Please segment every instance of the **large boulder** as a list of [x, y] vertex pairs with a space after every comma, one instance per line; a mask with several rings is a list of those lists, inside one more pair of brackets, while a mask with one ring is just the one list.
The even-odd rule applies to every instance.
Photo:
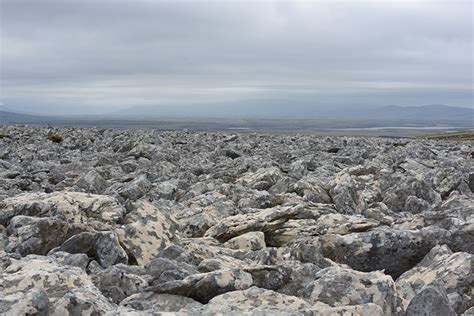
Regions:
[[18, 292], [3, 296], [0, 296], [0, 314], [9, 316], [20, 315], [48, 315], [50, 306], [48, 305], [50, 304], [48, 296], [45, 291], [40, 288], [34, 287], [23, 292]]
[[121, 246], [115, 233], [111, 232], [106, 232], [92, 233], [84, 232], [73, 236], [67, 240], [59, 247], [52, 251], [64, 251], [73, 254], [82, 253], [87, 254], [90, 258], [94, 258], [100, 263], [102, 267], [106, 268], [112, 265], [120, 263], [128, 263], [128, 257], [126, 252]]
[[329, 234], [319, 237], [318, 241], [322, 255], [339, 263], [347, 264], [356, 270], [365, 271], [385, 270], [385, 272], [395, 278], [404, 272], [410, 269], [418, 263], [433, 247], [444, 240], [446, 235], [446, 231], [436, 227], [428, 227], [418, 230], [401, 230], [382, 228], [366, 232], [346, 234], [346, 235]]
[[92, 279], [94, 283], [104, 296], [110, 298], [113, 302], [117, 304], [127, 297], [138, 292], [143, 292], [144, 288], [148, 286], [148, 282], [140, 276], [130, 273], [119, 266], [113, 266], [100, 271], [92, 276]]
[[379, 222], [375, 220], [369, 219], [359, 215], [347, 215], [335, 213], [320, 215], [317, 219], [290, 219], [284, 223], [275, 228], [271, 233], [266, 236], [267, 241], [270, 245], [277, 246], [283, 246], [294, 240], [297, 240], [305, 237], [309, 237], [327, 234], [329, 233], [342, 235], [354, 232], [363, 232], [379, 226]]
[[253, 251], [262, 249], [266, 247], [265, 242], [265, 237], [264, 233], [260, 232], [249, 232], [242, 235], [233, 238], [224, 243], [224, 246], [228, 248], [246, 251]]
[[52, 193], [28, 193], [5, 199], [0, 205], [0, 225], [8, 225], [10, 220], [15, 216], [21, 215], [37, 217], [53, 217], [70, 223], [83, 224], [95, 230], [108, 230], [121, 220], [126, 212], [125, 208], [119, 204], [117, 200], [110, 196], [96, 195], [84, 193], [72, 192], [56, 192]]
[[[30, 255], [18, 260], [12, 259], [10, 263], [0, 275], [0, 302], [6, 302], [7, 307], [6, 314], [12, 314], [24, 312], [41, 312], [57, 315], [79, 314], [87, 312], [101, 314], [115, 309], [115, 305], [110, 303], [94, 285], [92, 281], [85, 271], [77, 267], [60, 265], [54, 258], [35, 255]], [[0, 304], [1, 308], [6, 308]]]
[[397, 313], [398, 300], [395, 284], [392, 278], [379, 271], [367, 273], [339, 267], [330, 267], [317, 272], [315, 281], [309, 283], [304, 290], [303, 295], [306, 300], [313, 303], [321, 302], [334, 307], [340, 306], [373, 303], [379, 305], [387, 316]]
[[254, 313], [260, 315], [267, 315], [302, 314], [311, 314], [312, 310], [312, 306], [307, 302], [300, 298], [279, 293], [269, 290], [263, 289], [256, 287], [252, 287], [245, 290], [233, 291], [215, 297], [209, 301], [209, 303], [198, 309], [191, 310], [190, 313], [210, 315], [223, 314], [233, 314]]
[[260, 231], [265, 232], [271, 231], [280, 226], [289, 219], [294, 218], [302, 211], [302, 207], [277, 207], [273, 208], [265, 209], [255, 213], [245, 214], [241, 214], [225, 218], [207, 230], [204, 237], [213, 237], [220, 241], [226, 241], [234, 237], [250, 232]]
[[271, 167], [269, 168], [260, 168], [255, 172], [251, 172], [238, 179], [237, 182], [245, 186], [258, 190], [268, 190], [280, 180], [282, 179], [282, 173], [278, 167]]
[[112, 185], [104, 191], [104, 194], [112, 195], [116, 197], [121, 201], [136, 201], [147, 193], [152, 188], [152, 184], [148, 179], [146, 175], [140, 175], [130, 181], [122, 183], [116, 183]]
[[428, 284], [430, 285], [425, 285], [411, 301], [407, 308], [406, 312], [406, 316], [430, 315], [431, 316], [456, 316], [457, 314], [452, 308], [449, 303], [449, 299], [445, 291], [442, 286], [438, 286], [435, 284]]
[[86, 226], [81, 224], [70, 224], [62, 220], [51, 218], [42, 218], [20, 215], [12, 218], [8, 227], [7, 226], [8, 237], [5, 249], [8, 252], [16, 252], [23, 256], [30, 254], [38, 254], [45, 255], [52, 249], [61, 245], [66, 240], [75, 234], [90, 229]]
[[158, 256], [161, 250], [172, 244], [177, 234], [177, 224], [174, 218], [151, 204], [146, 202], [137, 202], [134, 206], [134, 210], [125, 216], [124, 221], [124, 225], [117, 231], [121, 245], [123, 246], [128, 255], [130, 260], [140, 265], [145, 265], [152, 259]]
[[140, 313], [148, 313], [152, 314], [157, 313], [175, 313], [184, 310], [200, 308], [202, 304], [188, 297], [169, 294], [160, 294], [152, 292], [142, 292], [129, 296], [120, 303], [120, 306], [126, 307], [131, 310], [135, 310]]
[[238, 270], [220, 270], [211, 272], [192, 275], [182, 280], [172, 281], [161, 284], [148, 288], [147, 291], [152, 291], [156, 293], [163, 293], [188, 296], [202, 303], [206, 303], [215, 296], [231, 291], [247, 289], [251, 286], [253, 282], [251, 274], [249, 273]]
[[356, 186], [355, 182], [349, 174], [343, 173], [334, 179], [333, 183], [331, 183], [331, 188], [329, 192], [332, 199], [338, 212], [345, 214], [357, 214], [361, 213], [366, 206], [365, 202], [362, 197], [359, 193]]
[[84, 175], [79, 178], [76, 182], [76, 186], [84, 190], [85, 192], [95, 194], [100, 194], [107, 188], [108, 184], [106, 180], [95, 170], [91, 170]]
[[429, 285], [435, 282], [449, 295], [453, 294], [460, 298], [459, 307], [461, 309], [456, 312], [462, 312], [467, 305], [474, 304], [474, 294], [471, 288], [474, 284], [474, 255], [462, 252], [454, 253], [445, 245], [434, 247], [416, 266], [402, 274], [396, 281], [397, 285], [403, 294], [404, 302], [405, 307], [421, 290], [424, 286]]
[[439, 205], [442, 200], [440, 194], [433, 189], [427, 181], [426, 181], [419, 176], [417, 177], [407, 177], [401, 181], [397, 181], [394, 185], [386, 190], [383, 194], [383, 201], [391, 210], [399, 212], [404, 211], [412, 213], [418, 213], [430, 210]]

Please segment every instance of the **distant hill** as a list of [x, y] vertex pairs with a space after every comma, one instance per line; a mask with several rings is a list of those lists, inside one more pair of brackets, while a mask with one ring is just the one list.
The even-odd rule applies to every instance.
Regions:
[[474, 109], [471, 108], [455, 107], [443, 105], [429, 105], [414, 107], [408, 107], [392, 105], [393, 106], [388, 106], [377, 108], [363, 114], [365, 118], [384, 119], [389, 118], [403, 120], [410, 120], [410, 119], [431, 121], [434, 120], [448, 120], [457, 121], [470, 120], [474, 123]]
[[45, 116], [43, 116], [26, 114], [13, 112], [2, 110], [0, 110], [0, 124], [13, 124], [44, 123], [48, 123], [46, 122], [50, 120], [53, 119]]
[[362, 106], [344, 107], [328, 107], [324, 108], [312, 106], [310, 102], [302, 102], [298, 104], [292, 104], [285, 100], [275, 100], [256, 101], [252, 100], [243, 102], [200, 104], [168, 106], [147, 106], [133, 107], [115, 112], [111, 116], [133, 118], [149, 118], [184, 117], [220, 117], [298, 119], [350, 119], [367, 120], [414, 121], [464, 122], [474, 126], [474, 108], [457, 107], [442, 105], [408, 106], [398, 106], [366, 107]]
[[387, 127], [394, 126], [403, 127], [444, 126], [470, 128], [474, 128], [474, 109], [441, 105], [430, 105], [414, 107], [406, 107], [393, 105], [380, 107], [334, 107], [325, 109], [313, 107], [306, 103], [291, 105], [286, 104], [284, 100], [278, 100], [277, 104], [268, 100], [264, 102], [248, 102], [244, 104], [233, 103], [221, 104], [165, 106], [148, 106], [134, 107], [112, 113], [108, 116], [98, 115], [79, 116], [75, 115], [63, 116], [44, 116], [19, 113], [12, 111], [0, 109], [0, 124], [55, 124], [73, 126], [125, 126], [148, 127], [159, 126], [174, 129], [179, 127], [186, 128], [206, 127], [213, 128], [246, 127], [255, 128], [270, 127], [276, 129], [286, 130], [299, 126], [303, 128], [320, 128], [324, 129], [341, 128]]

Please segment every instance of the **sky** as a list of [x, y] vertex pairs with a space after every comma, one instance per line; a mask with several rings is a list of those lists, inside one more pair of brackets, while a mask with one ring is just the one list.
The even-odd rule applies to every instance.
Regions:
[[395, 1], [242, 1], [76, 0], [0, 0], [1, 27], [0, 34], [0, 107], [32, 112], [53, 111], [64, 113], [107, 113], [136, 106], [180, 106], [186, 104], [221, 104], [260, 100], [288, 100], [288, 105], [309, 102], [316, 107], [344, 106], [348, 107], [367, 106], [443, 104], [466, 107], [473, 107], [473, 2], [469, 0]]

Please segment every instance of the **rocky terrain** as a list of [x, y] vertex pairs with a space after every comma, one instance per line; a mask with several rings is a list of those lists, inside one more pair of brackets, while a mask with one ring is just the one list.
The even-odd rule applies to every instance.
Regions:
[[0, 315], [149, 315], [171, 312], [181, 315], [249, 314], [256, 315], [474, 315], [474, 197], [473, 142], [454, 142], [426, 140], [215, 133], [178, 131], [54, 128], [22, 126], [0, 126]]

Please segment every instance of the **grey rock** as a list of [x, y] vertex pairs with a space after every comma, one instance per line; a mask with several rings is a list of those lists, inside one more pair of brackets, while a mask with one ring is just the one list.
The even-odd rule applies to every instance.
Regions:
[[113, 302], [117, 304], [130, 295], [141, 292], [148, 286], [148, 282], [140, 276], [129, 273], [118, 266], [112, 266], [100, 271], [92, 276], [92, 279], [94, 283], [104, 296], [111, 298]]
[[264, 233], [260, 232], [250, 232], [233, 238], [224, 243], [224, 246], [233, 249], [237, 249], [245, 251], [253, 251], [262, 249], [266, 247], [265, 241], [265, 237]]
[[160, 294], [152, 292], [144, 292], [132, 295], [123, 300], [120, 305], [143, 313], [145, 312], [150, 313], [177, 312], [184, 310], [200, 308], [202, 304], [190, 298], [178, 295], [164, 294]]
[[112, 232], [108, 232], [92, 233], [84, 232], [73, 236], [64, 242], [61, 246], [53, 251], [64, 251], [72, 254], [81, 253], [87, 254], [91, 258], [96, 258], [102, 267], [106, 268], [112, 265], [120, 263], [128, 263], [128, 257], [126, 253], [119, 243], [117, 236]]
[[423, 287], [420, 291], [411, 301], [407, 308], [406, 313], [407, 316], [423, 315], [444, 316], [454, 316], [458, 314], [454, 311], [451, 307], [446, 293], [442, 287], [434, 284], [430, 284]]
[[252, 285], [252, 277], [249, 273], [237, 270], [220, 270], [212, 272], [192, 275], [182, 280], [168, 282], [148, 288], [147, 291], [152, 291], [156, 293], [163, 293], [188, 296], [202, 303], [206, 303], [215, 296], [231, 291], [247, 289]]
[[319, 271], [316, 275], [316, 280], [308, 284], [304, 289], [303, 296], [311, 303], [322, 302], [332, 306], [336, 306], [355, 305], [369, 303], [373, 303], [379, 305], [387, 316], [397, 312], [398, 300], [395, 284], [392, 278], [378, 271], [368, 273], [355, 271], [351, 269], [346, 269], [338, 267], [331, 267]]
[[316, 242], [316, 247], [320, 247], [320, 251], [323, 256], [340, 263], [348, 264], [354, 269], [369, 272], [367, 271], [383, 270], [388, 274], [395, 278], [404, 272], [412, 268], [436, 245], [446, 240], [446, 231], [436, 227], [428, 227], [418, 230], [398, 230], [385, 228], [361, 233], [353, 233], [345, 235], [329, 234], [321, 236]]
[[209, 303], [200, 308], [190, 310], [191, 313], [206, 315], [214, 315], [218, 314], [233, 315], [248, 313], [259, 315], [310, 315], [313, 307], [304, 300], [297, 297], [282, 294], [269, 290], [262, 289], [257, 287], [252, 287], [248, 289], [226, 293], [215, 297], [209, 301]]
[[57, 220], [53, 218], [40, 218], [20, 215], [12, 218], [7, 229], [9, 235], [5, 250], [9, 252], [16, 252], [24, 256], [31, 254], [40, 254], [45, 255], [52, 249], [61, 245], [67, 239], [73, 235], [87, 229], [87, 227], [83, 225], [68, 224], [67, 222], [61, 220]]
[[76, 185], [80, 188], [85, 190], [85, 192], [96, 194], [100, 194], [106, 189], [108, 185], [106, 180], [96, 171], [92, 170], [77, 180]]

